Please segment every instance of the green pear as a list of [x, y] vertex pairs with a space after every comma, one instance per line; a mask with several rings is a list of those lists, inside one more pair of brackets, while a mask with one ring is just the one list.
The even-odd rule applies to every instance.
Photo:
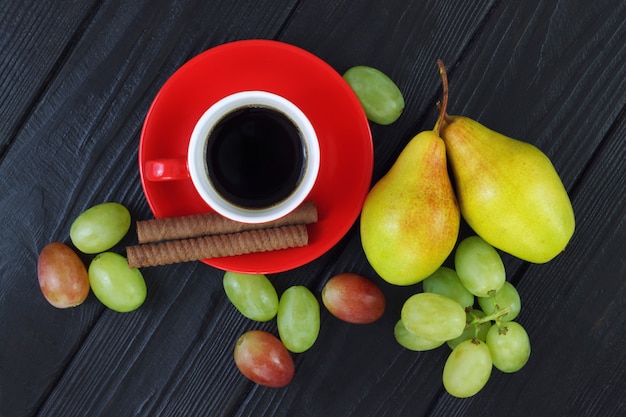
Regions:
[[441, 135], [445, 143], [456, 186], [456, 192], [463, 217], [475, 232], [491, 245], [520, 259], [534, 263], [548, 262], [562, 252], [570, 240], [575, 228], [574, 212], [568, 195], [550, 159], [536, 147], [528, 143], [513, 139], [492, 130], [471, 119], [461, 116], [447, 116], [441, 128]]
[[445, 145], [436, 130], [421, 132], [411, 139], [387, 173], [372, 187], [365, 200], [360, 219], [360, 227], [362, 246], [368, 261], [373, 268], [384, 280], [396, 285], [411, 285], [425, 279], [441, 266], [454, 248], [458, 236], [460, 221], [460, 212], [447, 170], [446, 151]]

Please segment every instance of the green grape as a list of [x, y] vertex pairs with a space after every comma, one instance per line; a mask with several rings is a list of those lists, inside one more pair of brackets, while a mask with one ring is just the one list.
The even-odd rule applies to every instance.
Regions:
[[500, 256], [495, 248], [490, 245], [478, 236], [471, 236], [463, 240], [458, 246], [455, 253], [455, 268], [461, 282], [467, 289], [471, 293], [479, 297], [485, 297], [489, 295], [489, 291], [496, 291], [500, 289], [505, 282], [506, 276], [504, 265]]
[[363, 108], [368, 119], [373, 122], [382, 125], [388, 125], [396, 121], [400, 116], [404, 109], [405, 105], [404, 99], [401, 92], [395, 83], [385, 74], [379, 70], [368, 66], [356, 66], [347, 70], [343, 76], [354, 92], [359, 100]]
[[412, 296], [405, 301], [401, 311], [401, 319], [405, 327], [412, 333], [424, 339], [435, 341], [445, 341], [458, 337], [464, 330], [466, 323], [466, 314], [463, 308], [455, 301], [447, 297], [438, 294], [430, 293], [419, 293]]
[[449, 394], [459, 398], [466, 398], [474, 395], [480, 391], [486, 384], [491, 374], [492, 368], [492, 361], [489, 349], [486, 343], [478, 341], [466, 340], [457, 346], [451, 353], [444, 366], [443, 375], [443, 383], [446, 390]]
[[519, 323], [511, 321], [504, 323], [500, 326], [496, 325], [492, 326], [487, 335], [486, 342], [489, 348], [493, 361], [494, 366], [502, 372], [511, 373], [520, 370], [527, 362], [530, 356], [531, 349], [528, 335], [525, 329]]
[[147, 290], [144, 279], [140, 271], [136, 268], [129, 268], [126, 258], [116, 253], [110, 252], [105, 252], [96, 256], [92, 261], [88, 270], [89, 280], [91, 288], [96, 297], [106, 306], [111, 309], [120, 312], [128, 312], [137, 309], [145, 301]]
[[75, 247], [82, 252], [88, 254], [94, 254], [106, 251], [116, 245], [127, 233], [130, 227], [131, 221], [131, 217], [127, 208], [118, 203], [108, 202], [91, 207], [78, 216], [71, 225], [70, 232], [70, 238]]
[[246, 317], [253, 320], [261, 322], [269, 321], [277, 315], [279, 301], [275, 288], [266, 276], [261, 274], [247, 274], [228, 271], [224, 274], [223, 281], [223, 287], [228, 298], [238, 311]]
[[434, 349], [440, 346], [445, 342], [441, 341], [433, 341], [422, 338], [410, 332], [404, 325], [400, 319], [394, 327], [394, 336], [397, 342], [403, 347], [413, 351], [425, 351]]
[[463, 307], [470, 307], [474, 305], [474, 295], [469, 292], [462, 284], [456, 272], [450, 268], [442, 266], [423, 281], [423, 286], [424, 292], [435, 293], [446, 296], [458, 302]]
[[[476, 337], [481, 341], [485, 342], [487, 333], [491, 327], [491, 322], [489, 321], [479, 324], [473, 325], [469, 325], [475, 317], [477, 318], [481, 318], [485, 316], [484, 312], [476, 309], [472, 309], [471, 312], [466, 313], [466, 319], [469, 326], [463, 332], [460, 336], [454, 339], [447, 341], [447, 344], [452, 350], [462, 342], [469, 339]], [[478, 325], [478, 333], [476, 333], [476, 328]]]
[[313, 345], [317, 338], [320, 327], [320, 310], [319, 303], [310, 290], [303, 286], [292, 286], [286, 290], [282, 295], [279, 302], [277, 317], [277, 325], [280, 338], [283, 343], [288, 350], [295, 353], [300, 353], [306, 351]]
[[487, 296], [489, 297], [478, 297], [478, 303], [486, 314], [490, 315], [496, 311], [496, 304], [500, 310], [508, 307], [510, 311], [499, 319], [505, 321], [512, 321], [517, 317], [521, 309], [521, 300], [518, 292], [514, 286], [510, 282], [506, 281], [500, 289], [496, 292], [495, 297]]

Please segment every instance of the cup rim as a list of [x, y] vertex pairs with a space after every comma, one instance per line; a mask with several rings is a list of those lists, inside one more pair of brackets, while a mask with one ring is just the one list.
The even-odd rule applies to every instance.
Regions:
[[[187, 159], [190, 176], [196, 190], [204, 201], [215, 211], [226, 218], [245, 223], [261, 223], [275, 220], [288, 214], [299, 206], [307, 197], [315, 184], [319, 172], [320, 162], [320, 153], [319, 142], [314, 127], [301, 109], [289, 100], [279, 95], [261, 90], [251, 90], [234, 93], [219, 100], [207, 109], [198, 120], [194, 128], [189, 142]], [[286, 115], [300, 130], [304, 139], [305, 157], [307, 161], [305, 165], [301, 180], [289, 197], [274, 205], [265, 208], [255, 209], [247, 208], [236, 205], [226, 200], [215, 190], [208, 176], [205, 157], [207, 141], [212, 128], [224, 115], [240, 108], [255, 105], [263, 106], [275, 109]]]

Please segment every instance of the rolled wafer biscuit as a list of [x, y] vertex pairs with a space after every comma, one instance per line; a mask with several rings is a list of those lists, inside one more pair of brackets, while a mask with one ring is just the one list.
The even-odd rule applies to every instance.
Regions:
[[143, 244], [127, 247], [126, 251], [128, 263], [131, 268], [163, 265], [198, 260], [276, 250], [308, 245], [308, 233], [305, 225], [300, 224], [267, 229], [253, 230], [227, 234], [204, 236], [197, 238], [174, 240], [164, 242]]
[[269, 222], [255, 224], [251, 223], [243, 223], [228, 219], [216, 213], [212, 213], [144, 220], [136, 223], [138, 239], [139, 243], [146, 243], [190, 238], [211, 235], [235, 233], [250, 230], [264, 229], [296, 224], [309, 224], [317, 222], [318, 218], [317, 207], [313, 201], [308, 201], [303, 203], [294, 211], [279, 219]]

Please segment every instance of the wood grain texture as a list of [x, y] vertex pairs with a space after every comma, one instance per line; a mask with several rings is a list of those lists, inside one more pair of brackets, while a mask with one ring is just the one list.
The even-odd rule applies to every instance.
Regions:
[[[149, 105], [158, 89], [171, 73], [191, 57], [212, 45], [239, 38], [275, 36], [292, 7], [291, 3], [275, 4], [278, 8], [263, 7], [257, 2], [230, 2], [221, 6], [213, 6], [205, 2], [148, 2], [106, 2], [99, 6], [90, 21], [81, 26], [82, 32], [74, 34], [63, 47], [68, 50], [62, 61], [55, 62], [56, 56], [48, 56], [49, 79], [30, 115], [18, 129], [19, 133], [2, 161], [3, 172], [10, 173], [2, 183], [1, 215], [4, 224], [15, 224], [15, 229], [2, 240], [4, 254], [1, 317], [12, 317], [2, 321], [2, 334], [13, 334], [2, 354], [1, 409], [9, 415], [29, 415], [37, 410], [75, 355], [80, 358], [79, 344], [97, 323], [104, 309], [92, 297], [84, 308], [70, 312], [52, 311], [38, 296], [36, 282], [31, 279], [38, 252], [45, 242], [56, 240], [67, 241], [71, 221], [80, 212], [97, 202], [112, 200], [124, 202], [136, 217], [148, 219], [149, 213], [139, 185], [136, 159], [139, 131]], [[44, 3], [24, 4], [18, 7], [30, 8], [30, 14], [38, 12], [51, 20], [37, 25], [43, 38], [60, 31], [64, 24], [57, 19], [65, 13], [82, 17], [70, 9], [62, 8], [51, 14]], [[9, 362], [4, 352], [23, 354], [23, 361]], [[18, 78], [23, 68], [15, 67], [11, 77]], [[96, 352], [86, 360], [96, 360], [103, 352]], [[77, 404], [79, 411], [90, 398], [86, 396], [83, 402]], [[27, 26], [21, 36], [26, 39], [31, 28]], [[30, 50], [24, 55], [16, 54], [20, 59], [29, 59]], [[19, 111], [14, 114], [18, 122], [22, 116]], [[36, 311], [50, 311], [42, 317]], [[31, 364], [26, 358], [36, 358]], [[43, 28], [51, 28], [48, 35]]]
[[0, 99], [0, 150], [0, 158], [18, 133], [24, 122], [32, 113], [35, 106], [58, 68], [65, 60], [74, 44], [75, 36], [80, 33], [97, 8], [97, 2], [68, 3], [65, 8], [57, 8], [44, 5], [37, 6], [34, 2], [25, 1], [21, 3], [5, 2], [0, 9]]
[[[0, 10], [0, 142], [1, 146], [0, 219], [4, 224], [0, 252], [0, 416], [471, 416], [496, 415], [544, 416], [577, 415], [619, 416], [626, 413], [625, 403], [624, 298], [626, 215], [624, 202], [626, 114], [626, 4], [619, 1], [447, 1], [365, 2], [310, 0], [205, 2], [197, 0], [106, 1], [94, 2], [4, 2]], [[494, 373], [486, 388], [474, 398], [459, 401], [444, 392], [440, 378], [448, 347], [420, 354], [403, 349], [392, 339], [402, 302], [422, 286], [394, 287], [383, 282], [366, 262], [356, 224], [336, 246], [315, 261], [294, 270], [270, 276], [279, 293], [292, 285], [305, 285], [318, 295], [327, 279], [340, 272], [356, 272], [375, 279], [387, 296], [388, 310], [377, 323], [356, 326], [341, 322], [322, 308], [321, 336], [311, 350], [294, 356], [297, 375], [288, 387], [274, 390], [254, 385], [238, 372], [232, 360], [233, 345], [243, 332], [257, 327], [276, 333], [275, 322], [255, 324], [238, 314], [222, 293], [222, 272], [199, 262], [144, 269], [148, 290], [147, 302], [134, 313], [120, 314], [104, 308], [92, 295], [78, 309], [58, 310], [47, 304], [37, 287], [36, 264], [39, 249], [52, 240], [68, 241], [70, 222], [87, 207], [107, 200], [127, 204], [135, 220], [151, 218], [139, 181], [136, 158], [139, 133], [148, 107], [167, 78], [188, 59], [217, 44], [244, 38], [279, 39], [314, 52], [341, 73], [355, 64], [373, 65], [391, 75], [405, 95], [407, 106], [399, 121], [390, 126], [372, 126], [375, 154], [374, 180], [383, 176], [411, 136], [434, 125], [440, 86], [435, 60], [442, 57], [450, 71], [452, 113], [468, 115], [496, 130], [539, 146], [551, 157], [571, 195], [577, 217], [577, 230], [567, 251], [548, 265], [530, 265], [504, 254], [509, 279], [519, 287], [523, 308], [518, 321], [529, 330], [533, 351], [527, 367], [515, 374]], [[132, 232], [114, 251], [137, 242]], [[473, 233], [465, 224], [461, 236]]]

